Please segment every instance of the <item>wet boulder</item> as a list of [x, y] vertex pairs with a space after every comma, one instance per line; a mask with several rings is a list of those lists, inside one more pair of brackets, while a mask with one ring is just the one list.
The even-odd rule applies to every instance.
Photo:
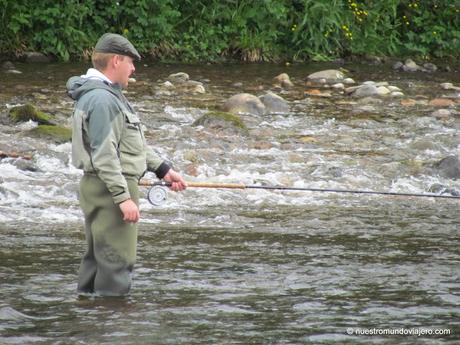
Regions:
[[268, 113], [287, 113], [291, 110], [287, 101], [281, 97], [271, 92], [267, 92], [266, 94], [259, 97], [260, 101], [261, 100], [265, 107], [265, 112]]
[[344, 73], [339, 70], [331, 69], [327, 70], [325, 70], [316, 72], [309, 75], [308, 75], [307, 79], [310, 81], [321, 83], [337, 83], [342, 82], [345, 78], [345, 77]]
[[241, 93], [235, 95], [231, 97], [224, 103], [223, 107], [223, 111], [235, 114], [242, 113], [256, 115], [264, 115], [266, 111], [266, 107], [259, 98], [251, 94], [245, 93]]
[[449, 194], [453, 196], [460, 196], [460, 191], [456, 190], [456, 189], [445, 186], [441, 184], [436, 183], [429, 187], [429, 192], [441, 195], [445, 194]]
[[416, 64], [412, 59], [407, 59], [404, 64], [403, 64], [401, 68], [403, 71], [410, 72], [415, 72], [421, 69], [421, 67]]
[[28, 63], [48, 63], [52, 61], [52, 59], [44, 54], [39, 52], [26, 52], [24, 55], [25, 61]]
[[194, 94], [198, 93], [202, 94], [206, 92], [205, 88], [202, 82], [191, 80], [188, 74], [184, 72], [180, 72], [178, 73], [172, 74], [167, 77], [167, 81], [162, 84], [163, 89], [165, 86], [169, 91], [174, 89], [178, 92], [189, 93], [194, 93]]
[[22, 122], [33, 121], [43, 125], [51, 125], [55, 124], [53, 115], [46, 114], [40, 111], [30, 104], [20, 106], [12, 107], [9, 113], [9, 118], [14, 122]]
[[438, 174], [443, 177], [446, 178], [452, 179], [456, 179], [460, 178], [460, 160], [458, 156], [457, 156], [451, 155], [453, 156], [448, 156], [444, 158], [435, 164], [435, 168]]
[[285, 73], [282, 73], [274, 78], [274, 85], [277, 86], [278, 86], [284, 89], [289, 89], [293, 87], [294, 86], [290, 79], [289, 75]]
[[377, 87], [374, 85], [369, 84], [365, 85], [362, 85], [358, 87], [354, 90], [352, 94], [354, 97], [358, 97], [362, 98], [366, 97], [377, 96], [379, 95], [379, 91]]
[[184, 83], [190, 79], [188, 74], [184, 72], [177, 72], [179, 73], [170, 74], [167, 78], [167, 80], [173, 84], [177, 84]]
[[67, 142], [71, 140], [72, 134], [72, 130], [66, 127], [55, 125], [39, 125], [27, 133], [34, 137], [46, 139], [53, 141], [58, 144]]
[[237, 115], [226, 112], [212, 111], [203, 115], [194, 122], [191, 126], [200, 126], [230, 133], [240, 133], [247, 134], [248, 130], [245, 124], [241, 118]]
[[451, 83], [441, 83], [440, 85], [442, 89], [447, 90], [449, 90], [460, 91], [460, 87], [455, 86]]
[[2, 64], [1, 69], [2, 69], [4, 73], [13, 74], [22, 74], [22, 72], [16, 69], [16, 68], [12, 62], [10, 61], [6, 61]]
[[178, 85], [178, 90], [188, 93], [194, 93], [194, 94], [198, 93], [202, 94], [206, 93], [205, 87], [204, 87], [203, 83], [197, 81], [191, 80], [189, 80], [184, 83]]

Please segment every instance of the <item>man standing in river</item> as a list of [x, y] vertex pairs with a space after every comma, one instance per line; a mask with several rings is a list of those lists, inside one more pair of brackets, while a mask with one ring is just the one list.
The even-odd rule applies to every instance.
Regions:
[[172, 183], [171, 189], [178, 191], [185, 189], [186, 184], [182, 177], [147, 147], [140, 122], [133, 109], [123, 94], [122, 89], [127, 87], [129, 78], [135, 70], [134, 59], [140, 60], [140, 55], [131, 43], [121, 35], [109, 33], [103, 35], [96, 44], [92, 58], [93, 68], [88, 69], [86, 75], [70, 78], [67, 84], [68, 95], [77, 102], [73, 113], [72, 154], [72, 161], [75, 166], [85, 172], [80, 183], [80, 203], [85, 219], [85, 234], [88, 247], [80, 265], [78, 283], [78, 292], [110, 296], [118, 296], [127, 294], [131, 286], [131, 275], [135, 261], [137, 241], [137, 225], [140, 215], [138, 205], [139, 198], [138, 181], [146, 171], [152, 171], [161, 179]]

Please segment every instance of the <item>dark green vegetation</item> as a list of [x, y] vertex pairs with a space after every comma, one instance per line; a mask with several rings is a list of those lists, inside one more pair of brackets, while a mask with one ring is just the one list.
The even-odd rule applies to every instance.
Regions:
[[185, 61], [216, 61], [234, 59], [246, 61], [313, 60], [326, 60], [353, 55], [403, 56], [410, 55], [425, 58], [454, 58], [460, 55], [460, 0], [390, 0], [386, 1], [368, 0], [226, 0], [129, 0], [123, 1], [101, 0], [43, 0], [39, 1], [21, 0], [0, 0], [1, 20], [0, 54], [19, 56], [25, 51], [38, 51], [56, 56], [63, 61], [72, 58], [87, 58], [98, 37], [107, 31], [120, 33], [131, 39], [143, 56], [164, 60]]

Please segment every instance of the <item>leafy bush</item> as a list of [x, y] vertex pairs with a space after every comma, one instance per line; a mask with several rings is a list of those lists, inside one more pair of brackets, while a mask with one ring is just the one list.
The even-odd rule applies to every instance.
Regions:
[[0, 28], [3, 34], [0, 38], [0, 54], [19, 55], [28, 50], [39, 51], [57, 56], [61, 60], [88, 57], [98, 37], [105, 32], [116, 32], [124, 35], [133, 41], [141, 54], [164, 60], [189, 61], [215, 61], [225, 58], [236, 58], [244, 61], [305, 60], [329, 60], [340, 56], [363, 54], [386, 55], [415, 55], [426, 58], [458, 57], [460, 53], [460, 2], [450, 0], [433, 0], [429, 1], [411, 0], [239, 0], [126, 0], [122, 1], [104, 0], [42, 0], [38, 1], [22, 0], [0, 0], [1, 16]]

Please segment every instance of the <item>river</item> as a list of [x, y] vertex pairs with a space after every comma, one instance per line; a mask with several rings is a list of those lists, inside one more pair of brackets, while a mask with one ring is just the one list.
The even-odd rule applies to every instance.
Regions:
[[[1, 124], [0, 151], [13, 150], [34, 156], [30, 162], [6, 157], [0, 160], [0, 344], [445, 344], [460, 343], [460, 205], [458, 200], [372, 195], [254, 190], [215, 190], [191, 188], [181, 193], [168, 192], [166, 203], [152, 207], [144, 197], [141, 201], [138, 254], [131, 295], [124, 298], [77, 298], [76, 275], [85, 246], [82, 217], [77, 198], [78, 182], [82, 173], [70, 165], [70, 143], [56, 143], [24, 135], [24, 125]], [[137, 67], [136, 81], [126, 92], [145, 124], [148, 142], [191, 181], [220, 182], [419, 193], [427, 193], [436, 183], [460, 191], [460, 181], [440, 176], [429, 167], [448, 155], [460, 155], [460, 118], [456, 114], [442, 120], [433, 116], [428, 101], [447, 93], [438, 86], [443, 82], [460, 83], [460, 72], [414, 73], [395, 72], [388, 66], [344, 65], [356, 81], [386, 81], [401, 88], [407, 97], [419, 102], [413, 107], [402, 106], [399, 98], [365, 103], [337, 93], [330, 98], [305, 96], [307, 74], [336, 66], [327, 64], [283, 65], [169, 65], [144, 62]], [[65, 83], [69, 76], [83, 74], [88, 65], [70, 64], [16, 65], [23, 74], [1, 76], [0, 105], [3, 116], [12, 105], [31, 103], [43, 110], [66, 119], [71, 115], [72, 102], [65, 94]], [[220, 106], [229, 96], [243, 91], [258, 95], [271, 88], [273, 76], [286, 71], [296, 86], [292, 90], [278, 93], [290, 102], [290, 113], [242, 117], [249, 128], [248, 136], [190, 125], [209, 110]], [[171, 73], [184, 72], [205, 84], [206, 94], [156, 94], [156, 85]], [[460, 107], [458, 99], [453, 112]]]

